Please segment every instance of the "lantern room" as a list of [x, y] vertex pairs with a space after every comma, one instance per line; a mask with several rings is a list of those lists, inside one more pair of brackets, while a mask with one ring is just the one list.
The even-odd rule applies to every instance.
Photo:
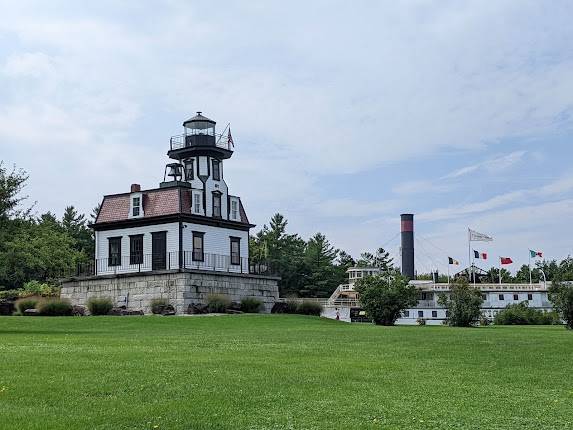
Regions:
[[202, 115], [202, 112], [198, 111], [196, 115], [183, 123], [186, 146], [192, 146], [215, 145], [215, 121], [212, 120]]
[[182, 135], [172, 136], [170, 140], [170, 149], [168, 152], [168, 156], [179, 161], [191, 157], [204, 155], [213, 157], [217, 159], [226, 159], [230, 158], [233, 152], [231, 148], [230, 137], [217, 134], [215, 130], [216, 122], [206, 117], [199, 111], [195, 116], [183, 122], [184, 133]]

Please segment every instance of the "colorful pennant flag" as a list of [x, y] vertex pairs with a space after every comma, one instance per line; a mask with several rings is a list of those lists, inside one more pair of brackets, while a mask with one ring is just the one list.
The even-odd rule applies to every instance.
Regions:
[[513, 262], [513, 260], [509, 257], [500, 257], [501, 264], [503, 265], [512, 264]]
[[458, 265], [460, 264], [459, 261], [456, 260], [450, 257], [448, 257], [448, 264], [451, 265]]
[[542, 252], [540, 251], [529, 250], [531, 258], [535, 258], [538, 257], [542, 258]]
[[481, 253], [475, 250], [474, 251], [474, 258], [477, 259], [481, 259], [486, 260], [487, 258], [487, 253]]

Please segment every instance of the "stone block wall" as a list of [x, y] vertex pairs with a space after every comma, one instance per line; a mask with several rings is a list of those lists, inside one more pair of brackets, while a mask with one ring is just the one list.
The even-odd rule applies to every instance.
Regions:
[[110, 276], [103, 276], [80, 279], [72, 279], [62, 282], [61, 297], [69, 299], [73, 304], [85, 306], [90, 297], [110, 297], [116, 306], [125, 305], [128, 309], [143, 310], [146, 314], [151, 312], [150, 303], [153, 298], [166, 298], [175, 308], [178, 314], [185, 313], [190, 303], [206, 303], [209, 294], [225, 294], [233, 301], [239, 302], [244, 297], [256, 297], [264, 303], [264, 312], [269, 312], [278, 298], [278, 278], [253, 275], [203, 271], [174, 271], [158, 273], [151, 272]]

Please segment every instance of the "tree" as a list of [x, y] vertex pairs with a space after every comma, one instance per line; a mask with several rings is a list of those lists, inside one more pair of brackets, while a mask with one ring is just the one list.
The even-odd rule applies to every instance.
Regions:
[[365, 252], [361, 254], [361, 258], [357, 262], [357, 267], [374, 267], [382, 269], [382, 272], [389, 272], [393, 267], [393, 259], [390, 255], [385, 249], [381, 247], [373, 254], [369, 252]]
[[4, 163], [0, 160], [0, 226], [2, 226], [7, 220], [15, 218], [22, 218], [30, 214], [31, 208], [26, 210], [19, 210], [18, 205], [28, 197], [19, 195], [25, 186], [28, 179], [27, 173], [23, 170], [13, 167], [11, 171], [9, 171], [4, 167]]
[[[499, 283], [499, 279], [500, 269], [496, 267], [493, 267], [488, 270], [487, 274], [487, 278], [489, 283]], [[502, 282], [511, 282], [512, 280], [512, 276], [510, 272], [504, 268], [501, 268], [501, 272]]]
[[317, 233], [309, 239], [306, 245], [304, 256], [304, 260], [305, 264], [308, 269], [308, 273], [303, 291], [301, 292], [308, 297], [327, 297], [335, 290], [338, 285], [334, 262], [338, 255], [339, 251], [333, 247], [325, 236], [321, 233]]
[[404, 310], [417, 304], [418, 297], [418, 293], [415, 286], [409, 284], [408, 280], [400, 275], [391, 275], [382, 275], [368, 276], [357, 281], [355, 285], [355, 289], [360, 295], [360, 302], [367, 315], [375, 324], [389, 326], [394, 324]]
[[78, 214], [77, 210], [72, 206], [67, 206], [65, 209], [61, 224], [63, 228], [70, 236], [74, 241], [74, 248], [85, 257], [84, 260], [89, 260], [93, 259], [95, 250], [95, 241], [91, 229], [87, 227], [86, 222], [85, 215], [81, 214]]
[[[514, 278], [516, 283], [529, 283], [530, 279], [529, 270], [529, 265], [523, 264], [517, 272]], [[532, 267], [531, 272], [531, 276], [532, 282], [537, 283], [541, 280], [541, 274], [538, 268]]]
[[447, 322], [450, 326], [467, 327], [476, 323], [479, 319], [481, 315], [481, 306], [483, 302], [482, 294], [478, 289], [471, 287], [465, 279], [461, 279], [452, 285], [449, 295], [446, 293], [440, 293], [438, 299], [438, 303], [447, 309]]
[[566, 323], [566, 327], [573, 330], [573, 285], [569, 283], [565, 283], [558, 280], [553, 280], [548, 292], [548, 298], [552, 303], [555, 310], [560, 313], [561, 316]]
[[279, 282], [280, 296], [298, 295], [304, 288], [308, 274], [304, 259], [306, 243], [296, 234], [287, 234], [286, 229], [288, 222], [281, 214], [277, 213], [271, 219], [269, 226], [265, 225], [256, 235], [250, 237], [250, 255], [254, 262], [263, 262], [269, 265], [275, 270], [281, 278]]

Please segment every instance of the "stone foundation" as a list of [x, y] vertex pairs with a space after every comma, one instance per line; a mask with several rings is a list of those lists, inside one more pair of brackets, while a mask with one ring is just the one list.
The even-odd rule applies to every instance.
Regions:
[[167, 272], [152, 272], [71, 279], [64, 281], [61, 286], [61, 297], [69, 299], [73, 305], [86, 305], [88, 299], [92, 297], [110, 297], [116, 306], [125, 306], [129, 309], [142, 310], [146, 313], [151, 313], [150, 300], [157, 298], [167, 298], [178, 314], [185, 313], [191, 303], [206, 303], [208, 294], [225, 294], [230, 300], [238, 302], [245, 297], [253, 297], [262, 301], [264, 305], [264, 311], [269, 313], [278, 297], [278, 278], [265, 276], [207, 271], [169, 271]]

